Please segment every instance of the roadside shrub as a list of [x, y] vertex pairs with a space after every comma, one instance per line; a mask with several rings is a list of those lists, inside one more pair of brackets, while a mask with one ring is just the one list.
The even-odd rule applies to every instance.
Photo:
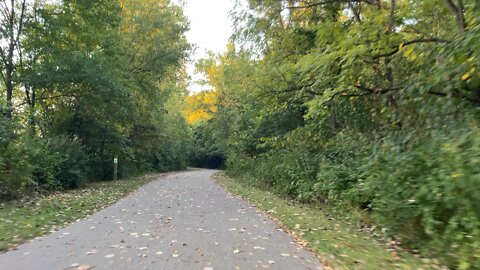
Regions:
[[14, 139], [14, 140], [3, 141], [0, 147], [1, 156], [0, 159], [0, 200], [8, 200], [20, 198], [33, 184], [31, 180], [31, 172], [32, 168], [28, 160], [28, 152], [25, 145], [19, 140]]
[[13, 127], [14, 123], [0, 115], [0, 200], [8, 200], [20, 198], [32, 184], [31, 177], [31, 167], [28, 161], [28, 150], [24, 142], [18, 134], [16, 134]]
[[87, 179], [86, 174], [86, 170], [88, 159], [82, 146], [77, 140], [73, 140], [63, 137], [53, 137], [46, 139], [31, 139], [35, 142], [30, 142], [32, 152], [30, 161], [33, 167], [32, 174], [32, 180], [36, 185], [40, 189], [52, 190], [61, 189], [77, 188], [85, 185]]
[[186, 146], [181, 143], [176, 142], [172, 141], [167, 141], [163, 146], [154, 153], [154, 160], [150, 163], [152, 163], [155, 170], [160, 172], [175, 171], [182, 170], [186, 169], [187, 151]]
[[415, 140], [397, 140], [394, 134], [384, 135], [381, 141], [359, 135], [353, 140], [349, 134], [339, 134], [322, 142], [321, 147], [316, 149], [303, 142], [307, 140], [289, 134], [270, 145], [267, 152], [255, 157], [234, 153], [229, 155], [227, 163], [228, 174], [240, 177], [252, 185], [265, 188], [301, 201], [327, 203], [340, 213], [348, 209], [371, 214], [372, 220], [382, 228], [387, 237], [395, 237], [408, 246], [423, 250], [424, 254], [442, 258], [443, 263], [463, 269], [480, 269], [480, 206], [480, 128], [462, 128], [456, 132], [434, 131], [429, 135], [418, 136]]
[[358, 175], [355, 174], [357, 170], [352, 170], [347, 164], [339, 163], [341, 164], [336, 164], [324, 159], [323, 159], [320, 164], [319, 172], [316, 176], [317, 180], [313, 186], [317, 197], [323, 201], [328, 202], [336, 203], [340, 201], [344, 198], [345, 192], [351, 188], [354, 182], [358, 179]]
[[372, 198], [371, 193], [364, 188], [365, 180], [369, 173], [369, 167], [376, 149], [372, 136], [366, 136], [360, 133], [355, 136], [347, 132], [342, 132], [325, 142], [318, 165], [318, 172], [316, 176], [316, 180], [313, 186], [317, 200], [336, 206], [343, 206], [370, 210], [370, 205]]
[[[366, 187], [374, 196], [373, 206], [375, 219], [382, 225], [389, 230], [391, 234], [400, 236], [406, 242], [414, 247], [423, 247], [427, 254], [434, 254], [439, 255], [450, 260], [449, 264], [463, 265], [464, 270], [469, 267], [480, 269], [480, 208], [480, 129], [475, 128], [471, 130], [463, 130], [453, 136], [439, 134], [418, 142], [406, 150], [398, 147], [388, 148], [380, 152], [373, 165], [369, 170], [370, 175], [366, 182]], [[419, 239], [423, 239], [421, 246]]]

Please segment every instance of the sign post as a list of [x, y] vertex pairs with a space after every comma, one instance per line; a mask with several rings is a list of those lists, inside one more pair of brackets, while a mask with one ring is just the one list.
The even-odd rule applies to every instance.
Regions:
[[118, 157], [114, 157], [113, 163], [114, 163], [113, 179], [115, 181], [117, 181], [118, 164]]

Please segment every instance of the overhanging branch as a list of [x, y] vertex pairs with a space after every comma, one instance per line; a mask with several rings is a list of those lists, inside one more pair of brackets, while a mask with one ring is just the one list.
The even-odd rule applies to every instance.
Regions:
[[368, 0], [326, 0], [321, 2], [309, 3], [304, 4], [301, 6], [288, 6], [287, 9], [304, 9], [311, 8], [324, 5], [335, 3], [359, 3], [361, 2], [369, 4], [374, 4], [372, 1]]
[[381, 54], [379, 54], [372, 57], [377, 58], [383, 58], [392, 56], [400, 51], [401, 47], [403, 47], [414, 44], [421, 43], [450, 43], [451, 41], [443, 39], [437, 38], [424, 38], [422, 39], [416, 39], [408, 41], [401, 43], [393, 48], [390, 52]]

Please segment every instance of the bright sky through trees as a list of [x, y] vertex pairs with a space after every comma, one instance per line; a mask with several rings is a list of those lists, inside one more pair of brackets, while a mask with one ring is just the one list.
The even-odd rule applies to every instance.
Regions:
[[232, 32], [231, 22], [228, 17], [228, 13], [234, 6], [233, 0], [187, 0], [185, 4], [185, 14], [190, 21], [190, 30], [187, 34], [188, 41], [196, 46], [195, 52], [191, 58], [191, 62], [188, 67], [188, 73], [193, 78], [189, 88], [191, 92], [196, 92], [202, 89], [202, 86], [194, 82], [203, 77], [199, 74], [194, 74], [194, 65], [195, 61], [206, 56], [207, 51], [212, 51], [216, 53], [225, 51], [228, 40]]

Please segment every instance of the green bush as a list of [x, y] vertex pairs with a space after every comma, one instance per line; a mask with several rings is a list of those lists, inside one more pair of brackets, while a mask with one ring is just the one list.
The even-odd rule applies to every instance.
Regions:
[[415, 247], [419, 248], [419, 239], [423, 239], [423, 248], [430, 254], [440, 254], [452, 263], [467, 263], [476, 269], [480, 268], [480, 195], [480, 129], [475, 128], [453, 136], [438, 134], [421, 141], [407, 149], [395, 148], [388, 148], [380, 153], [369, 171], [370, 175], [366, 182], [366, 187], [374, 196], [373, 207], [376, 220], [393, 234], [401, 236], [404, 241]]
[[32, 173], [32, 179], [39, 189], [50, 190], [76, 188], [84, 186], [87, 180], [86, 173], [88, 158], [84, 151], [82, 146], [77, 140], [73, 140], [63, 137], [53, 137], [46, 139], [34, 139], [29, 143], [31, 151], [31, 157], [30, 161], [33, 168]]
[[10, 121], [6, 119], [2, 115], [0, 118], [0, 200], [9, 200], [21, 197], [33, 183], [31, 180], [31, 172], [32, 168], [28, 161], [28, 150], [24, 142], [21, 138], [15, 131], [14, 124]]
[[31, 180], [31, 173], [32, 167], [28, 161], [28, 152], [25, 146], [21, 141], [15, 140], [11, 140], [7, 142], [3, 142], [1, 147], [0, 168], [0, 200], [8, 200], [20, 198], [34, 184]]
[[415, 140], [401, 140], [397, 142], [396, 138], [406, 138], [392, 134], [385, 135], [383, 140], [378, 142], [359, 135], [354, 139], [347, 139], [352, 136], [340, 133], [323, 142], [319, 148], [309, 145], [300, 135], [290, 134], [270, 145], [268, 152], [252, 157], [238, 153], [229, 154], [227, 164], [228, 174], [239, 176], [252, 185], [269, 189], [301, 201], [315, 203], [328, 203], [341, 213], [348, 209], [354, 209], [371, 214], [373, 221], [379, 225], [387, 237], [395, 237], [411, 248], [421, 249], [424, 254], [441, 257], [446, 264], [466, 268], [480, 268], [480, 207], [480, 128], [462, 128], [454, 133], [436, 131], [429, 135], [420, 136]]
[[373, 137], [360, 134], [343, 133], [342, 132], [325, 142], [321, 157], [318, 163], [319, 168], [313, 188], [317, 199], [337, 206], [342, 205], [342, 206], [358, 208], [362, 210], [370, 210], [372, 198], [371, 193], [364, 188], [365, 180], [369, 174], [369, 166], [376, 150]]
[[180, 142], [168, 141], [159, 149], [154, 154], [152, 163], [155, 170], [160, 172], [175, 171], [182, 170], [186, 169], [187, 152], [186, 145]]

